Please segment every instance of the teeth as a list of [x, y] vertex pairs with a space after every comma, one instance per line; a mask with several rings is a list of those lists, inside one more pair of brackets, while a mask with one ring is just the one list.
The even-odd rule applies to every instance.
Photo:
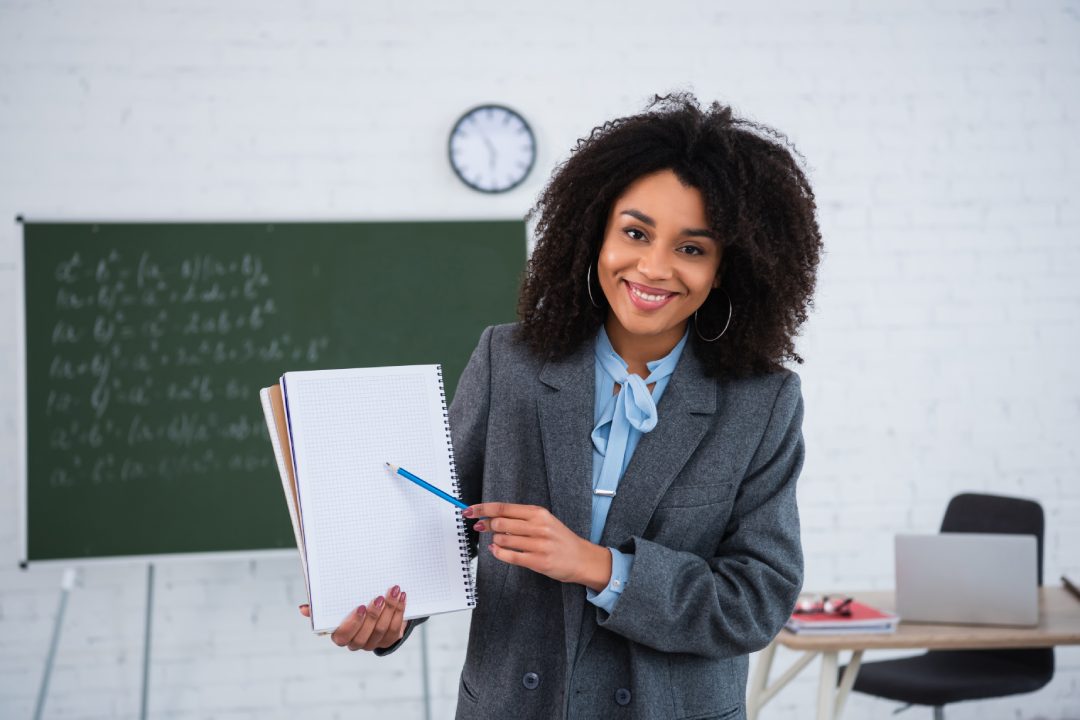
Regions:
[[653, 295], [647, 294], [639, 290], [635, 287], [631, 286], [631, 290], [634, 294], [643, 299], [650, 302], [659, 302], [665, 299], [669, 295]]

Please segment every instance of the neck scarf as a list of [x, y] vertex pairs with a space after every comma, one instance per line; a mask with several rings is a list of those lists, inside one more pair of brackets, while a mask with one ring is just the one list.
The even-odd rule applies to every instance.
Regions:
[[[658, 419], [657, 407], [648, 386], [670, 376], [674, 371], [687, 339], [686, 334], [671, 352], [662, 359], [646, 363], [650, 373], [644, 380], [637, 373], [628, 373], [628, 365], [614, 350], [604, 328], [600, 328], [595, 353], [602, 369], [621, 388], [605, 405], [591, 435], [592, 441], [598, 453], [605, 458], [597, 487], [605, 486], [605, 480], [617, 480], [621, 473], [630, 427], [647, 434], [656, 426]], [[607, 468], [609, 461], [619, 465], [613, 474]]]

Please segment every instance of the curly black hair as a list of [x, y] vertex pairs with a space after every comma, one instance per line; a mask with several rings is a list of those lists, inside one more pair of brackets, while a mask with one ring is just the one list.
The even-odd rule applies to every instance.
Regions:
[[[693, 347], [711, 374], [731, 378], [778, 371], [786, 360], [802, 363], [793, 341], [809, 310], [822, 246], [813, 192], [800, 166], [801, 157], [784, 135], [768, 127], [734, 116], [731, 108], [715, 102], [705, 111], [690, 93], [655, 96], [643, 113], [609, 121], [578, 141], [569, 158], [559, 166], [526, 219], [536, 218], [537, 243], [525, 271], [518, 307], [521, 337], [536, 355], [549, 359], [567, 356], [595, 335], [607, 315], [606, 303], [600, 309], [591, 304], [586, 283], [589, 267], [595, 267], [612, 203], [639, 177], [671, 169], [682, 183], [701, 192], [710, 227], [717, 232], [723, 251], [719, 282], [733, 304], [730, 326], [719, 341], [705, 342], [692, 331]], [[724, 291], [713, 291], [697, 315], [703, 334], [716, 335], [729, 315]]]

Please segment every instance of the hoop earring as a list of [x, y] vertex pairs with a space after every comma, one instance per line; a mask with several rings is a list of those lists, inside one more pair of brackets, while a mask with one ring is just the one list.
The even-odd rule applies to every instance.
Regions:
[[714, 342], [725, 334], [730, 324], [733, 314], [733, 308], [730, 296], [724, 289], [725, 298], [727, 298], [729, 307], [729, 313], [723, 329], [719, 334], [712, 338], [707, 338], [702, 335], [698, 323], [698, 311], [695, 311], [694, 316], [694, 321], [695, 331], [700, 339], [705, 342]]
[[591, 291], [591, 263], [588, 268], [587, 275], [587, 290], [590, 301], [595, 308], [600, 309], [602, 306], [596, 303], [596, 302]]

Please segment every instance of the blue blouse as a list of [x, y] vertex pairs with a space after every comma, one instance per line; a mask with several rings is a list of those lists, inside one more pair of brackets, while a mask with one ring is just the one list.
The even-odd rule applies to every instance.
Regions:
[[[593, 466], [592, 481], [593, 493], [590, 541], [597, 544], [603, 532], [610, 506], [620, 480], [643, 433], [651, 432], [658, 420], [656, 404], [660, 399], [677, 364], [688, 338], [688, 330], [668, 355], [661, 359], [645, 363], [650, 373], [646, 379], [627, 372], [628, 365], [614, 350], [604, 328], [600, 327], [595, 346], [595, 386], [593, 444]], [[608, 586], [599, 593], [587, 588], [587, 600], [611, 613], [625, 586], [633, 564], [634, 556], [609, 547], [612, 558], [612, 572]], [[618, 394], [613, 394], [616, 383], [621, 386]], [[651, 395], [647, 386], [655, 383]]]

